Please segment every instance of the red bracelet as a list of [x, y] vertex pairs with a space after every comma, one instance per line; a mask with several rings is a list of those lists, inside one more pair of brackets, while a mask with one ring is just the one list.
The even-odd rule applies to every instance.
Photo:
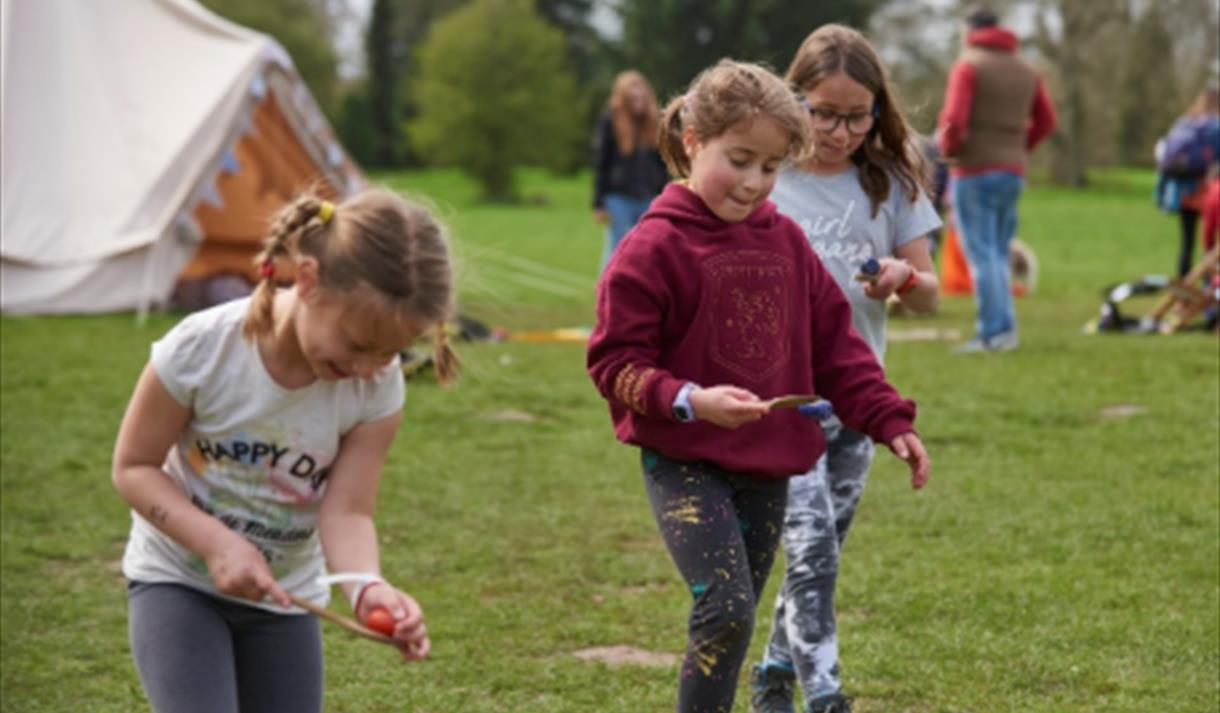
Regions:
[[360, 606], [362, 600], [367, 590], [377, 585], [382, 585], [386, 584], [384, 580], [375, 580], [363, 585], [358, 589], [352, 609], [354, 613], [359, 614]]
[[915, 289], [918, 285], [918, 271], [912, 266], [908, 265], [911, 269], [910, 275], [904, 283], [895, 290], [895, 294], [903, 295]]

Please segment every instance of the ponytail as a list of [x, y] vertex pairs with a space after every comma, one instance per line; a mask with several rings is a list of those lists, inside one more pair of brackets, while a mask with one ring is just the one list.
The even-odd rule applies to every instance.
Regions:
[[449, 385], [455, 379], [460, 367], [460, 360], [450, 346], [446, 329], [444, 323], [440, 321], [434, 328], [433, 339], [434, 343], [433, 364], [435, 374], [439, 383], [443, 386]]
[[683, 128], [682, 113], [685, 108], [687, 94], [675, 98], [666, 106], [661, 118], [658, 139], [658, 149], [671, 175], [678, 178], [686, 178], [690, 172], [690, 160], [686, 153], [685, 147], [682, 140]]
[[768, 69], [760, 65], [724, 59], [699, 74], [691, 83], [686, 92], [670, 101], [661, 119], [658, 148], [671, 174], [679, 178], [689, 177], [691, 170], [691, 162], [683, 142], [684, 131], [692, 131], [696, 141], [701, 144], [722, 135], [741, 123], [762, 116], [774, 119], [789, 137], [785, 158], [798, 161], [807, 154], [811, 146], [811, 128], [807, 115], [785, 83]]

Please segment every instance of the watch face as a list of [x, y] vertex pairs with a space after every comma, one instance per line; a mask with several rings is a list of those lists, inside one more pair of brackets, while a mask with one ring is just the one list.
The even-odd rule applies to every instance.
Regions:
[[678, 419], [682, 421], [687, 421], [691, 419], [691, 414], [689, 409], [685, 406], [679, 405], [674, 408], [675, 414]]

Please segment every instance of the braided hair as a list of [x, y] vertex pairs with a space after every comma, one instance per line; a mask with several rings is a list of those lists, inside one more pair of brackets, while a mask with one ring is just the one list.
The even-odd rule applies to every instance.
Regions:
[[314, 191], [301, 194], [274, 217], [269, 235], [256, 259], [262, 277], [251, 299], [242, 333], [248, 341], [272, 331], [277, 272], [303, 256], [317, 260], [319, 287], [342, 294], [370, 294], [395, 315], [433, 326], [434, 366], [439, 381], [447, 385], [456, 375], [460, 363], [450, 346], [444, 323], [453, 313], [453, 273], [448, 242], [441, 226], [427, 209], [385, 189], [370, 189], [359, 193], [337, 205], [321, 199]]

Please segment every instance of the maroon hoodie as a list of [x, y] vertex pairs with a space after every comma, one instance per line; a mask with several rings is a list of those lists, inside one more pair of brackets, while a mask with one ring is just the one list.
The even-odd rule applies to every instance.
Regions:
[[671, 411], [677, 392], [688, 381], [707, 387], [729, 383], [747, 389], [764, 399], [783, 395], [816, 393], [831, 401], [839, 418], [848, 426], [885, 443], [913, 429], [915, 403], [902, 399], [888, 383], [870, 348], [853, 329], [849, 305], [833, 278], [817, 259], [800, 228], [767, 200], [740, 224], [721, 221], [687, 186], [670, 184], [616, 250], [597, 288], [597, 322], [588, 346], [587, 367], [599, 391], [608, 400], [617, 438], [623, 442], [650, 448], [678, 461], [709, 461], [725, 469], [761, 478], [782, 478], [807, 472], [826, 448], [819, 424], [791, 409], [774, 412], [732, 431], [704, 421], [680, 423]]

